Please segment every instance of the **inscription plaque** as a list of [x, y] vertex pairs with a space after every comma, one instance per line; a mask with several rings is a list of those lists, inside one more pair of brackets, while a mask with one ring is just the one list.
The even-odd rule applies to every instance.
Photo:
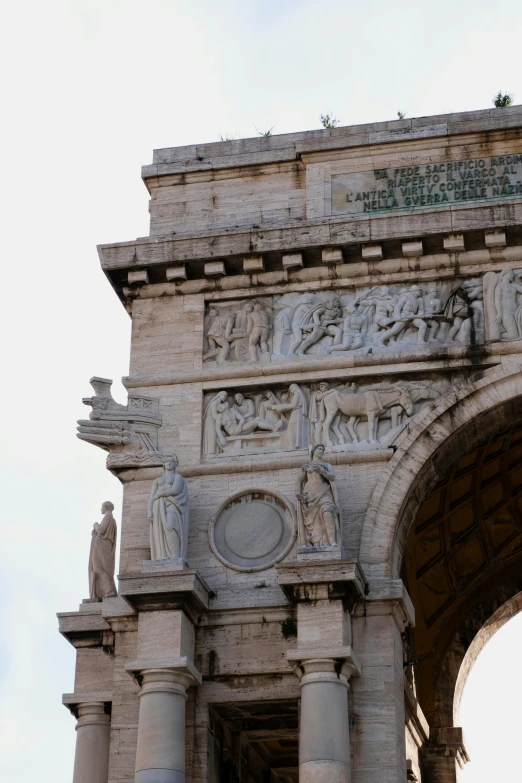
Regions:
[[498, 200], [522, 195], [522, 154], [507, 155], [395, 167], [350, 173], [334, 174], [331, 179], [332, 215], [369, 213], [442, 206], [471, 201]]

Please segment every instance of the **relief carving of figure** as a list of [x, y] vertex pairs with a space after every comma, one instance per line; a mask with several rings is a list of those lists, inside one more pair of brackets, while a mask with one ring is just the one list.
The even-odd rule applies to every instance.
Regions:
[[259, 414], [261, 418], [270, 422], [276, 428], [281, 419], [281, 415], [277, 411], [277, 406], [281, 403], [273, 391], [268, 389], [264, 393], [264, 399], [261, 400], [259, 407]]
[[234, 320], [232, 316], [228, 314], [220, 314], [216, 308], [210, 308], [208, 314], [208, 325], [206, 335], [208, 343], [209, 349], [203, 357], [203, 360], [217, 357], [217, 361], [221, 363], [228, 359], [234, 324]]
[[[323, 425], [323, 431], [324, 439], [328, 446], [333, 446], [330, 433], [330, 429], [334, 418], [339, 413], [349, 417], [348, 429], [354, 443], [359, 441], [356, 429], [357, 422], [361, 418], [366, 418], [368, 423], [368, 438], [371, 443], [377, 443], [377, 433], [379, 418], [388, 409], [402, 408], [408, 417], [413, 415], [413, 404], [410, 393], [400, 385], [361, 392], [334, 390], [323, 398], [326, 411], [326, 415]], [[391, 426], [396, 426], [398, 421], [393, 421]]]
[[334, 344], [325, 349], [325, 353], [331, 353], [335, 351], [339, 351], [356, 350], [360, 348], [364, 345], [364, 338], [362, 334], [362, 330], [364, 319], [362, 315], [358, 315], [356, 305], [353, 303], [346, 306], [345, 310], [345, 314], [342, 331], [342, 341]]
[[[311, 442], [314, 444], [322, 443], [324, 432], [323, 428], [326, 415], [326, 409], [324, 403], [324, 399], [326, 395], [341, 390], [345, 386], [340, 386], [335, 389], [331, 389], [327, 381], [320, 382], [317, 390], [312, 393], [310, 403], [310, 412], [309, 416], [311, 427]], [[331, 428], [340, 443], [346, 442], [346, 435], [343, 431], [341, 418], [338, 414], [334, 416], [331, 424]]]
[[[423, 289], [415, 283], [407, 288], [395, 284], [363, 289], [318, 290], [314, 293], [289, 292], [281, 295], [263, 296], [244, 302], [218, 302], [210, 305], [205, 320], [206, 346], [202, 360], [244, 362], [278, 362], [285, 358], [317, 358], [321, 355], [332, 355], [358, 351], [406, 350], [414, 343], [421, 346], [439, 344], [474, 344], [484, 340], [484, 307], [482, 303], [482, 279], [455, 280], [443, 279]], [[492, 292], [489, 323], [499, 322], [488, 333], [501, 332], [494, 339], [517, 339], [522, 338], [522, 315], [519, 326], [515, 324], [522, 281], [522, 272], [506, 270], [505, 274], [486, 273], [491, 279]], [[502, 301], [506, 303], [499, 316], [499, 308]]]
[[[303, 322], [314, 306], [314, 297], [310, 294], [304, 294], [299, 304], [294, 309], [291, 318], [291, 325], [289, 325], [292, 335], [292, 340], [288, 352], [289, 355], [294, 355], [304, 339]], [[285, 315], [284, 310], [281, 317]]]
[[484, 281], [487, 319], [488, 323], [488, 339], [495, 341], [516, 341], [522, 339], [522, 270], [506, 269], [499, 273], [489, 272], [484, 276]]
[[235, 404], [234, 407], [243, 417], [247, 422], [255, 418], [255, 404], [253, 400], [249, 398], [245, 398], [244, 394], [238, 393], [234, 395]]
[[115, 564], [115, 555], [117, 532], [116, 522], [113, 515], [114, 505], [108, 500], [102, 504], [101, 511], [103, 516], [101, 522], [93, 524], [88, 568], [90, 600], [92, 602], [100, 601], [105, 598], [117, 596], [117, 592], [114, 580]]
[[411, 417], [429, 400], [437, 398], [439, 394], [436, 387], [423, 382], [398, 382], [390, 384], [381, 383], [358, 387], [350, 380], [333, 384], [323, 380], [311, 385], [293, 383], [286, 387], [254, 391], [250, 389], [246, 393], [223, 390], [206, 398], [203, 417], [203, 453], [205, 457], [234, 454], [306, 449], [308, 445], [322, 443], [329, 449], [341, 451], [373, 448], [375, 443], [382, 447], [390, 446]]
[[[235, 399], [236, 405], [231, 408], [228, 399], [227, 391], [221, 391], [207, 403], [204, 413], [204, 427], [203, 442], [204, 454], [208, 456], [218, 453], [219, 448], [224, 449], [227, 444], [226, 436], [234, 436], [250, 434], [257, 430], [274, 432], [281, 428], [282, 422], [278, 417], [276, 422], [265, 419], [260, 416], [252, 416], [252, 407], [255, 414], [255, 403], [251, 400], [246, 400], [243, 395], [237, 394]], [[246, 417], [241, 411], [246, 412]]]
[[248, 339], [249, 351], [252, 361], [257, 361], [259, 357], [258, 354], [258, 346], [262, 354], [269, 354], [269, 318], [265, 309], [259, 303], [255, 303], [251, 316], [250, 316], [248, 332]]
[[393, 318], [395, 322], [391, 327], [379, 335], [379, 343], [384, 344], [389, 341], [394, 343], [408, 327], [417, 329], [417, 343], [424, 343], [428, 327], [424, 320], [424, 303], [420, 287], [416, 285], [412, 285], [409, 290], [402, 291], [394, 308], [394, 314]]
[[308, 407], [306, 395], [300, 387], [296, 384], [291, 384], [288, 389], [289, 399], [274, 406], [273, 409], [277, 414], [289, 414], [288, 424], [285, 431], [282, 436], [281, 445], [282, 449], [295, 449], [306, 448], [308, 445]]
[[452, 324], [447, 337], [447, 342], [458, 342], [462, 344], [469, 343], [472, 331], [476, 332], [483, 327], [483, 290], [481, 281], [472, 279], [466, 281], [451, 291], [444, 308], [444, 314]]
[[[295, 355], [302, 355], [323, 337], [328, 335], [334, 337], [334, 343], [340, 342], [342, 337], [342, 330], [338, 324], [342, 322], [342, 314], [338, 295], [333, 295], [325, 302], [317, 304], [308, 309], [300, 319], [299, 323], [296, 327], [300, 334], [300, 342], [295, 341], [290, 349], [290, 353], [295, 353]], [[305, 332], [308, 336], [304, 337]]]
[[438, 295], [437, 289], [431, 286], [427, 291], [424, 297], [424, 311], [426, 318], [427, 325], [429, 329], [427, 341], [430, 342], [437, 342], [437, 338], [441, 333], [441, 329], [442, 323], [441, 319], [442, 313], [442, 303]]
[[169, 558], [185, 561], [187, 552], [189, 523], [189, 507], [188, 490], [185, 480], [176, 470], [178, 462], [176, 456], [172, 455], [165, 458], [164, 467], [164, 475], [154, 481], [150, 492], [148, 504], [148, 517], [150, 524], [150, 537], [151, 559], [158, 560]]
[[354, 303], [373, 311], [373, 323], [371, 329], [372, 336], [374, 342], [378, 341], [378, 336], [394, 322], [392, 317], [397, 299], [389, 293], [389, 286], [382, 286], [377, 289], [373, 289], [356, 299]]
[[326, 448], [321, 444], [317, 444], [310, 449], [310, 461], [303, 465], [296, 482], [296, 494], [298, 502], [298, 525], [300, 542], [301, 546], [330, 546], [341, 545], [341, 522], [340, 505], [335, 480], [334, 471], [331, 465], [322, 459]]

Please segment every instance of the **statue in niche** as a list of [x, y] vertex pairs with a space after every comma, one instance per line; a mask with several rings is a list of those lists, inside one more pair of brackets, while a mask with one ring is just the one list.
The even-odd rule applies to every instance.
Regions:
[[148, 517], [150, 524], [150, 538], [151, 560], [161, 560], [167, 558], [185, 562], [187, 553], [189, 522], [189, 509], [188, 490], [185, 480], [176, 470], [178, 462], [176, 455], [165, 457], [164, 466], [164, 475], [154, 481], [150, 492], [148, 504]]
[[488, 327], [488, 339], [495, 341], [516, 341], [522, 339], [522, 271], [518, 270], [506, 269], [499, 273], [489, 272], [484, 276], [484, 281]]
[[113, 515], [114, 505], [109, 501], [102, 503], [101, 512], [103, 516], [100, 523], [94, 523], [92, 533], [88, 567], [90, 602], [97, 602], [107, 598], [116, 596], [117, 592], [114, 580], [115, 564], [115, 554], [117, 534], [117, 526]]
[[341, 538], [340, 505], [335, 480], [334, 471], [330, 464], [322, 460], [325, 448], [321, 443], [310, 448], [310, 459], [301, 469], [296, 482], [296, 494], [298, 502], [298, 526], [300, 542], [302, 547], [335, 546], [341, 545]]
[[481, 281], [472, 279], [465, 281], [451, 292], [444, 307], [444, 314], [451, 324], [447, 338], [447, 342], [458, 342], [465, 345], [470, 342], [472, 331], [476, 332], [483, 329], [483, 289]]

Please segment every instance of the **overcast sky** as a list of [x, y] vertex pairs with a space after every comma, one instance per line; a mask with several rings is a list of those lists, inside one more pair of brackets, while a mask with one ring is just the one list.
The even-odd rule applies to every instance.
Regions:
[[[113, 500], [120, 521], [121, 484], [105, 470], [105, 452], [75, 439], [75, 421], [89, 413], [80, 400], [91, 393], [89, 377], [98, 375], [115, 379], [114, 394], [122, 403], [126, 397], [119, 380], [128, 370], [130, 320], [100, 270], [95, 245], [148, 234], [147, 192], [140, 179], [140, 165], [151, 161], [152, 148], [218, 140], [219, 135], [244, 137], [273, 127], [274, 134], [318, 128], [320, 114], [331, 111], [344, 125], [393, 119], [401, 109], [408, 117], [486, 108], [497, 90], [510, 91], [522, 102], [520, 54], [521, 6], [519, 0], [402, 1], [210, 0], [10, 0], [1, 8], [2, 152], [2, 379], [1, 497], [4, 522], [0, 562], [0, 592], [3, 610], [0, 634], [0, 779], [10, 783], [66, 783], [71, 779], [75, 736], [73, 719], [61, 704], [61, 693], [73, 691], [74, 649], [58, 635], [55, 611], [73, 611], [88, 593], [86, 570], [92, 522], [99, 520], [101, 501]], [[466, 768], [466, 783], [514, 780], [519, 770], [519, 738], [501, 735], [510, 721], [519, 729], [517, 706], [522, 697], [520, 663], [522, 624], [515, 619], [493, 639], [473, 671], [463, 705], [463, 721], [474, 762]]]

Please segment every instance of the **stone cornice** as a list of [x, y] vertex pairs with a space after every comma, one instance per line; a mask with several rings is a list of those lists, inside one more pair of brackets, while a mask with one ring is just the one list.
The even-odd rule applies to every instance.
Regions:
[[420, 139], [489, 132], [518, 128], [522, 123], [522, 106], [513, 106], [508, 108], [439, 115], [326, 129], [313, 130], [294, 133], [168, 148], [154, 150], [153, 163], [142, 167], [142, 176], [145, 182], [158, 177], [193, 172], [213, 171], [237, 167], [266, 165], [298, 160], [300, 156], [332, 150], [394, 143]]
[[313, 600], [312, 593], [315, 586], [328, 585], [328, 597], [333, 598], [345, 598], [351, 606], [364, 597], [366, 588], [365, 577], [357, 561], [337, 560], [335, 561], [313, 561], [308, 563], [295, 561], [287, 561], [276, 566], [278, 582], [288, 599], [293, 602], [297, 602]]
[[522, 346], [518, 341], [479, 346], [439, 347], [417, 348], [413, 345], [409, 351], [369, 354], [330, 358], [311, 358], [307, 361], [291, 361], [267, 364], [228, 364], [219, 366], [205, 365], [200, 369], [186, 372], [129, 376], [122, 378], [122, 383], [127, 389], [146, 388], [184, 383], [201, 383], [205, 392], [229, 387], [240, 388], [282, 382], [286, 383], [381, 375], [408, 373], [445, 372], [454, 370], [492, 366], [500, 361], [502, 355], [522, 353]]
[[75, 612], [58, 613], [59, 631], [75, 648], [96, 647], [103, 647], [109, 650], [114, 647], [114, 634], [110, 624], [101, 616], [101, 603], [95, 605], [97, 610], [92, 612], [83, 611]]
[[[198, 463], [194, 463], [182, 466], [182, 473], [185, 478], [192, 478], [200, 476], [245, 473], [260, 471], [286, 470], [300, 468], [308, 458], [308, 452], [303, 450], [296, 453], [289, 452], [242, 456], [234, 458], [217, 458]], [[393, 448], [382, 448], [357, 451], [341, 452], [333, 452], [328, 454], [328, 462], [333, 465], [387, 462], [392, 458], [394, 452]], [[130, 481], [153, 480], [161, 475], [162, 469], [158, 467], [146, 468], [126, 468], [111, 468], [111, 472], [118, 476], [119, 480], [123, 483]]]
[[99, 245], [98, 251], [102, 267], [107, 274], [119, 269], [133, 269], [164, 264], [187, 263], [226, 257], [272, 252], [284, 253], [334, 245], [338, 247], [396, 239], [460, 232], [473, 229], [480, 225], [481, 230], [521, 224], [522, 220], [522, 198], [507, 198], [493, 203], [458, 204], [448, 207], [428, 208], [402, 211], [398, 213], [377, 213], [363, 217], [346, 216], [318, 218], [310, 221], [256, 228], [196, 233], [190, 235], [146, 237], [127, 242]]
[[119, 575], [119, 593], [132, 607], [136, 611], [151, 611], [171, 609], [181, 609], [194, 621], [200, 614], [208, 609], [210, 596], [212, 592], [201, 577], [193, 569], [176, 571]]

